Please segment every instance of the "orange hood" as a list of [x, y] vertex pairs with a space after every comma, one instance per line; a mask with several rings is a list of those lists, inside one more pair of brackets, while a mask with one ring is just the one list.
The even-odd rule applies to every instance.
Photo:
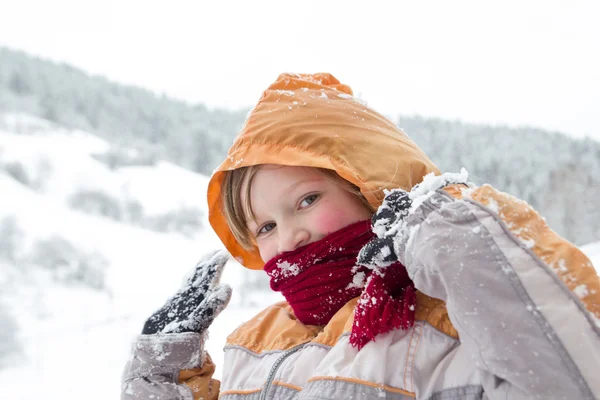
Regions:
[[274, 164], [325, 168], [335, 170], [340, 176], [356, 185], [375, 209], [380, 205], [384, 196], [383, 189], [401, 188], [409, 190], [431, 172], [439, 175], [439, 170], [415, 143], [392, 122], [354, 98], [350, 87], [342, 84], [329, 73], [313, 74], [282, 74], [263, 94], [231, 147], [225, 160], [213, 173], [208, 186], [209, 219], [213, 228], [228, 250], [241, 264], [250, 269], [262, 269], [264, 264], [257, 250], [247, 252], [236, 241], [227, 224], [223, 214], [220, 193], [225, 171], [260, 164]]

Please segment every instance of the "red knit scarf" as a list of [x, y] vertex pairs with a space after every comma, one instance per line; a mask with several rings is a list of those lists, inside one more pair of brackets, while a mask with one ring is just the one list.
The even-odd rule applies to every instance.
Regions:
[[322, 239], [292, 251], [281, 254], [268, 261], [264, 268], [270, 278], [270, 285], [273, 290], [281, 292], [292, 308], [296, 317], [303, 323], [309, 325], [325, 325], [342, 306], [355, 297], [360, 296], [355, 312], [350, 342], [354, 346], [360, 349], [379, 334], [399, 328], [406, 329], [413, 325], [416, 300], [414, 286], [405, 269], [399, 262], [388, 267], [372, 270], [366, 267], [356, 265], [356, 258], [361, 248], [374, 237], [369, 220], [353, 224], [329, 235]]

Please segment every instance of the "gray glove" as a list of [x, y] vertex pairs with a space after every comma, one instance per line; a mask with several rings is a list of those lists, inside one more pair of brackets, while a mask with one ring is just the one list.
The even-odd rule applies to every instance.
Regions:
[[189, 278], [184, 286], [157, 311], [147, 320], [141, 334], [171, 333], [194, 332], [201, 333], [207, 329], [213, 321], [229, 302], [232, 290], [230, 286], [219, 283], [224, 266], [229, 258], [229, 254], [223, 250], [205, 256], [196, 266], [193, 275]]

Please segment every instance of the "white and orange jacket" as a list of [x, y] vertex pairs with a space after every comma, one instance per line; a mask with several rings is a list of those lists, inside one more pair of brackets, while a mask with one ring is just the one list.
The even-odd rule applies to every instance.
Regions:
[[[555, 234], [529, 205], [487, 185], [480, 187], [454, 185], [436, 191], [411, 214], [408, 222], [415, 232], [406, 246], [406, 267], [418, 290], [415, 326], [408, 330], [397, 330], [381, 335], [358, 351], [348, 343], [356, 299], [343, 306], [326, 326], [305, 326], [296, 319], [286, 302], [268, 308], [228, 336], [222, 382], [211, 379], [214, 366], [203, 350], [203, 337], [195, 333], [139, 336], [124, 374], [122, 399], [201, 399], [246, 400], [405, 399], [600, 399], [600, 281], [591, 263], [577, 248]], [[439, 173], [435, 166], [409, 138], [393, 124], [353, 98], [349, 89], [327, 74], [307, 76], [283, 75], [264, 93], [222, 165], [210, 180], [208, 196], [211, 224], [229, 251], [246, 267], [258, 269], [263, 265], [256, 251], [245, 251], [236, 243], [223, 218], [219, 196], [224, 171], [250, 165], [269, 163], [330, 168], [356, 185], [375, 208], [382, 203], [384, 189], [401, 188], [408, 191], [429, 172]]]

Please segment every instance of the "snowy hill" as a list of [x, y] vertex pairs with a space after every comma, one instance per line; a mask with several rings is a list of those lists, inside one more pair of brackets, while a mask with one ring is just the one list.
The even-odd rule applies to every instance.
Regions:
[[[138, 212], [154, 216], [174, 210], [197, 208], [200, 214], [206, 211], [201, 209], [206, 191], [207, 177], [191, 172], [173, 164], [159, 161], [147, 161], [141, 157], [136, 160], [136, 149], [114, 150], [109, 143], [91, 134], [76, 130], [68, 130], [55, 126], [49, 122], [25, 115], [9, 114], [0, 119], [0, 168], [25, 185], [43, 194], [49, 199], [81, 208], [90, 207], [94, 199], [90, 194], [102, 194], [107, 202], [106, 207], [122, 205], [126, 209], [133, 204], [144, 207]], [[113, 160], [120, 154], [127, 153], [129, 165], [119, 165], [119, 160]], [[25, 131], [30, 134], [14, 133]]]
[[[207, 178], [166, 162], [110, 168], [101, 157], [112, 150], [108, 143], [86, 132], [66, 130], [46, 121], [24, 115], [3, 115], [0, 127], [0, 200], [0, 322], [0, 386], [8, 399], [118, 398], [120, 374], [128, 355], [130, 343], [141, 328], [145, 319], [173, 293], [201, 255], [219, 246], [218, 238], [207, 227], [205, 198]], [[248, 295], [241, 287], [241, 281], [249, 273], [232, 261], [222, 279], [233, 285], [235, 296], [232, 303], [212, 329], [209, 349], [219, 364], [225, 336], [273, 298]]]

